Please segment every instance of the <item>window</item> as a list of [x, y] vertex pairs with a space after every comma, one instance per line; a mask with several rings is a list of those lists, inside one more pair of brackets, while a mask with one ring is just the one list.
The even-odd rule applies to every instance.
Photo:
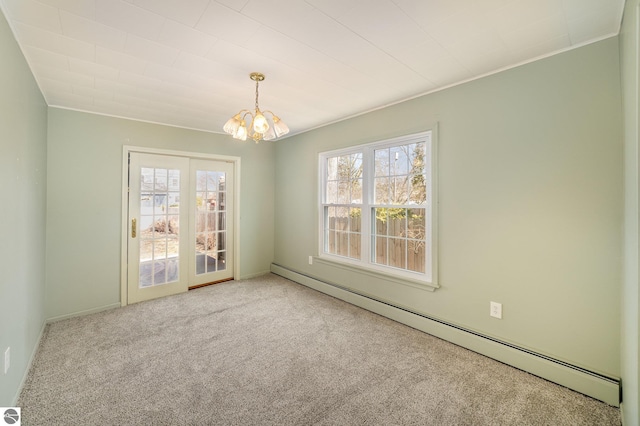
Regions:
[[320, 177], [321, 187], [320, 226], [321, 237], [320, 258], [368, 269], [436, 287], [435, 278], [435, 176], [435, 151], [434, 130], [422, 133], [320, 154]]

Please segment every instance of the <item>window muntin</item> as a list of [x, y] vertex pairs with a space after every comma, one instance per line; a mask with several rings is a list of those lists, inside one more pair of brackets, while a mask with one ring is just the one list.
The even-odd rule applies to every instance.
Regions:
[[433, 284], [434, 263], [433, 242], [435, 221], [432, 210], [434, 183], [433, 151], [432, 130], [419, 134], [320, 154], [321, 168], [321, 257], [340, 262], [344, 262], [414, 279]]

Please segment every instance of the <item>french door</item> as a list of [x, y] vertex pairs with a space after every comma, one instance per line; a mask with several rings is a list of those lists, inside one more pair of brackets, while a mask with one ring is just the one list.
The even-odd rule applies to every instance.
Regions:
[[234, 199], [233, 164], [220, 161], [191, 159], [184, 157], [130, 152], [129, 157], [128, 229], [127, 259], [127, 303], [133, 303], [187, 291], [188, 287], [233, 278], [233, 211]]

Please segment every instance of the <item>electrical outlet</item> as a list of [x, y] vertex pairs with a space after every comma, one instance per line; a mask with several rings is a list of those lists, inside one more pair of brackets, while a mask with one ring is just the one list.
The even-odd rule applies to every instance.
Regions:
[[6, 375], [8, 372], [10, 365], [10, 347], [8, 347], [5, 352], [4, 355], [4, 374]]
[[309, 256], [308, 259], [309, 266], [310, 265], [314, 264], [313, 263], [313, 256]]
[[501, 303], [493, 302], [494, 301], [490, 302], [490, 316], [495, 318], [502, 319], [502, 305]]

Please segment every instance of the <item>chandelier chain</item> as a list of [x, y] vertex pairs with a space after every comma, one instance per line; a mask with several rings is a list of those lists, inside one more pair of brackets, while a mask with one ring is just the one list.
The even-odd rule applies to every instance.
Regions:
[[255, 99], [255, 108], [257, 112], [259, 110], [258, 97], [258, 90], [259, 82], [260, 81], [256, 80], [256, 84]]

